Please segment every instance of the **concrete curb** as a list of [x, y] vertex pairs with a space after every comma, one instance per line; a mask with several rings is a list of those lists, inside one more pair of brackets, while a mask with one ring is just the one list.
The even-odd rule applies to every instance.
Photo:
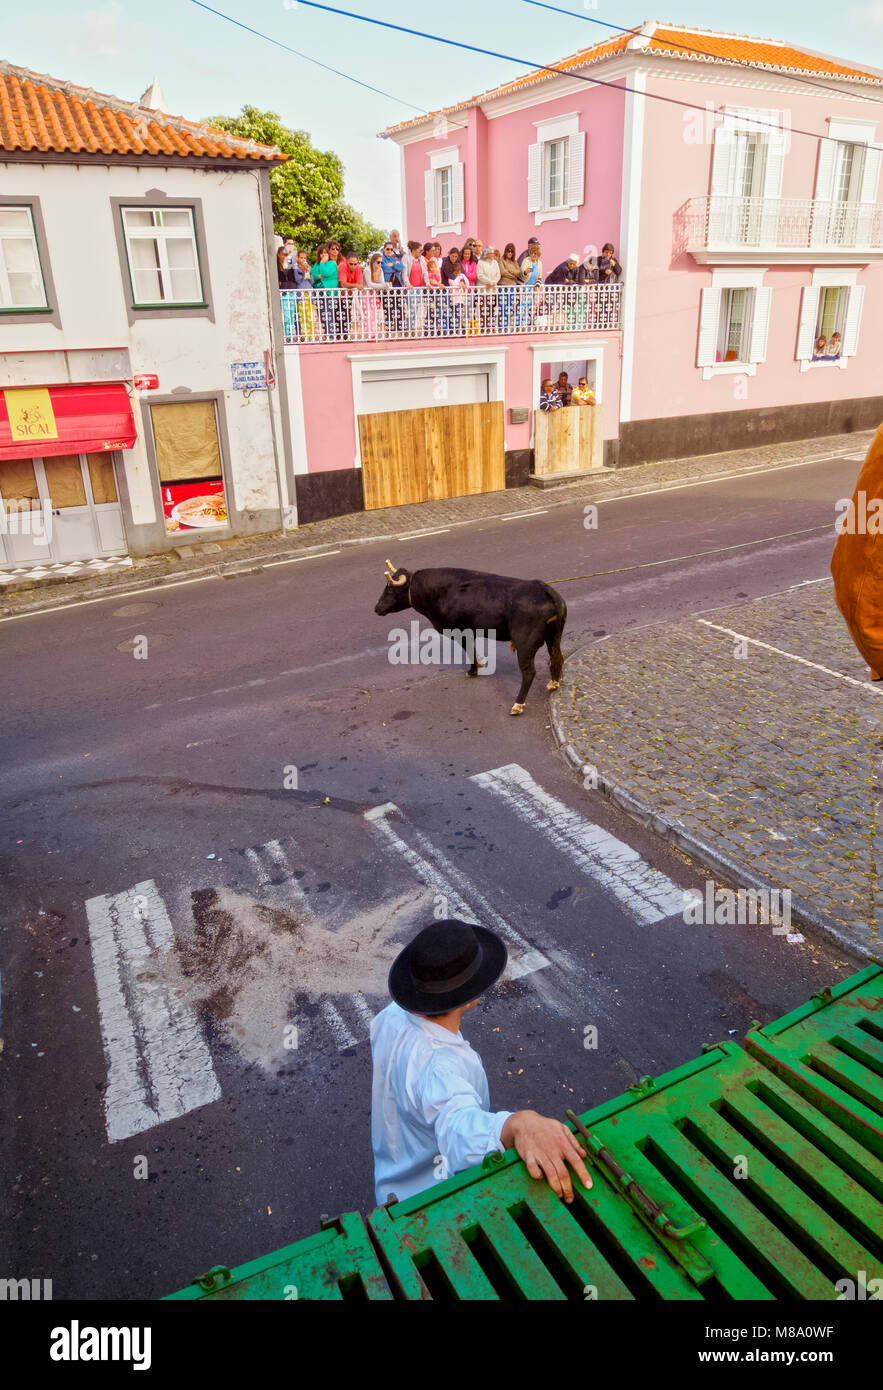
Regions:
[[[342, 547], [420, 539], [423, 530], [378, 535], [351, 537], [334, 537], [315, 545], [277, 550], [231, 558], [200, 567], [176, 566], [159, 575], [139, 580], [132, 578], [77, 594], [75, 586], [89, 581], [75, 576], [52, 580], [18, 591], [29, 594], [58, 583], [66, 584], [66, 593], [44, 603], [37, 601], [18, 605], [3, 601], [5, 594], [0, 588], [0, 619], [52, 611], [79, 602], [91, 602], [138, 593], [144, 589], [194, 580], [256, 573], [266, 565], [284, 560], [293, 561]], [[672, 490], [685, 486], [721, 481], [849, 455], [864, 446], [843, 447], [842, 436], [835, 436], [836, 443], [828, 450], [822, 449], [816, 457], [797, 456], [703, 475], [679, 475], [656, 481], [642, 480], [631, 486], [625, 485], [614, 494], [593, 499], [598, 504], [627, 499], [632, 496]], [[440, 528], [431, 524], [424, 529], [427, 534], [488, 523], [512, 516], [511, 500], [502, 503], [509, 511], [446, 521]], [[537, 492], [529, 501], [542, 500], [550, 510], [588, 499], [573, 497], [573, 493], [591, 483], [591, 474], [578, 481], [559, 485], [557, 490], [571, 495], [552, 498]], [[603, 469], [604, 477], [630, 471]], [[525, 515], [533, 509], [524, 506]]]
[[[691, 832], [679, 822], [658, 812], [604, 775], [581, 757], [568, 738], [560, 710], [560, 693], [554, 692], [550, 702], [550, 722], [558, 750], [573, 770], [582, 775], [588, 769], [594, 773], [593, 787], [632, 818], [696, 860], [703, 867], [731, 887], [769, 891], [777, 887], [745, 864], [737, 862]], [[876, 959], [874, 947], [855, 940], [803, 899], [792, 897], [791, 904], [792, 923], [815, 930], [836, 946], [862, 959]], [[568, 660], [586, 655], [591, 648], [591, 644], [567, 655]]]

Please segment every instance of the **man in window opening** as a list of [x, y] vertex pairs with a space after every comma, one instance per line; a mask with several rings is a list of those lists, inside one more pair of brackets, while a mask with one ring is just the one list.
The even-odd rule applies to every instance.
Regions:
[[829, 360], [836, 360], [840, 358], [842, 349], [841, 340], [841, 335], [836, 332], [832, 334], [827, 346], [826, 358]]
[[529, 1110], [491, 1112], [488, 1080], [480, 1058], [460, 1032], [461, 1019], [501, 977], [507, 962], [507, 948], [497, 933], [451, 918], [426, 926], [392, 963], [387, 984], [393, 1001], [374, 1018], [370, 1030], [373, 1069], [371, 1126], [377, 1204], [406, 1199], [480, 1162], [489, 1154], [514, 1146], [534, 1180], [544, 1178], [558, 1196], [571, 1203], [574, 1195], [570, 1168], [587, 1190], [593, 1185], [583, 1160], [585, 1156], [574, 1135], [561, 1121]]
[[826, 336], [822, 335], [817, 338], [814, 348], [812, 360], [817, 361], [825, 360], [827, 356], [827, 340]]
[[563, 404], [557, 389], [554, 386], [550, 377], [542, 382], [542, 392], [539, 403], [541, 411], [546, 412], [561, 409]]
[[566, 407], [570, 405], [572, 390], [566, 371], [562, 370], [559, 374], [556, 389], [562, 405]]
[[595, 405], [595, 394], [593, 389], [588, 386], [587, 377], [581, 376], [577, 387], [572, 390], [570, 401], [570, 406]]

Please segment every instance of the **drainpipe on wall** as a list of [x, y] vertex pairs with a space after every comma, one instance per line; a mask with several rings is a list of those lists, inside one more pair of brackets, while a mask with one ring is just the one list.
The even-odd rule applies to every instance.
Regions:
[[[271, 296], [272, 290], [269, 273], [264, 221], [264, 206], [259, 172], [248, 169], [249, 174], [255, 178], [258, 198], [259, 218], [261, 229], [261, 241], [264, 246], [263, 262], [264, 266], [270, 349], [276, 368], [275, 372], [277, 387], [280, 381], [277, 344], [275, 335]], [[268, 382], [267, 395], [280, 515], [280, 529], [282, 537], [286, 536], [286, 522], [284, 497], [287, 491], [283, 487], [283, 482], [271, 389]]]

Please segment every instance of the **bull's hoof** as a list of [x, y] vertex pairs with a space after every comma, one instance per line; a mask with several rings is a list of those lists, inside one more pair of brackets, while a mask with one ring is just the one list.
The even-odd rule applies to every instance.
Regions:
[[510, 641], [509, 645], [510, 651], [514, 652], [516, 651], [516, 647], [514, 643]]
[[546, 689], [550, 692], [559, 689], [559, 682], [556, 680], [550, 680], [547, 685]]
[[516, 702], [512, 707], [510, 713], [513, 716], [521, 715], [524, 710], [524, 705]]
[[468, 668], [465, 673], [467, 678], [476, 678], [478, 673], [477, 670], [472, 668]]

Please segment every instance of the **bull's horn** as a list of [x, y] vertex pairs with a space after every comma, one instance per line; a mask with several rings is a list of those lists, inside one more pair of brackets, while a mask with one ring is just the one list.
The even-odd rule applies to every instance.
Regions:
[[388, 558], [386, 561], [386, 576], [389, 582], [395, 586], [403, 586], [407, 581], [407, 576], [405, 575], [400, 579], [395, 577], [397, 572], [394, 568]]

